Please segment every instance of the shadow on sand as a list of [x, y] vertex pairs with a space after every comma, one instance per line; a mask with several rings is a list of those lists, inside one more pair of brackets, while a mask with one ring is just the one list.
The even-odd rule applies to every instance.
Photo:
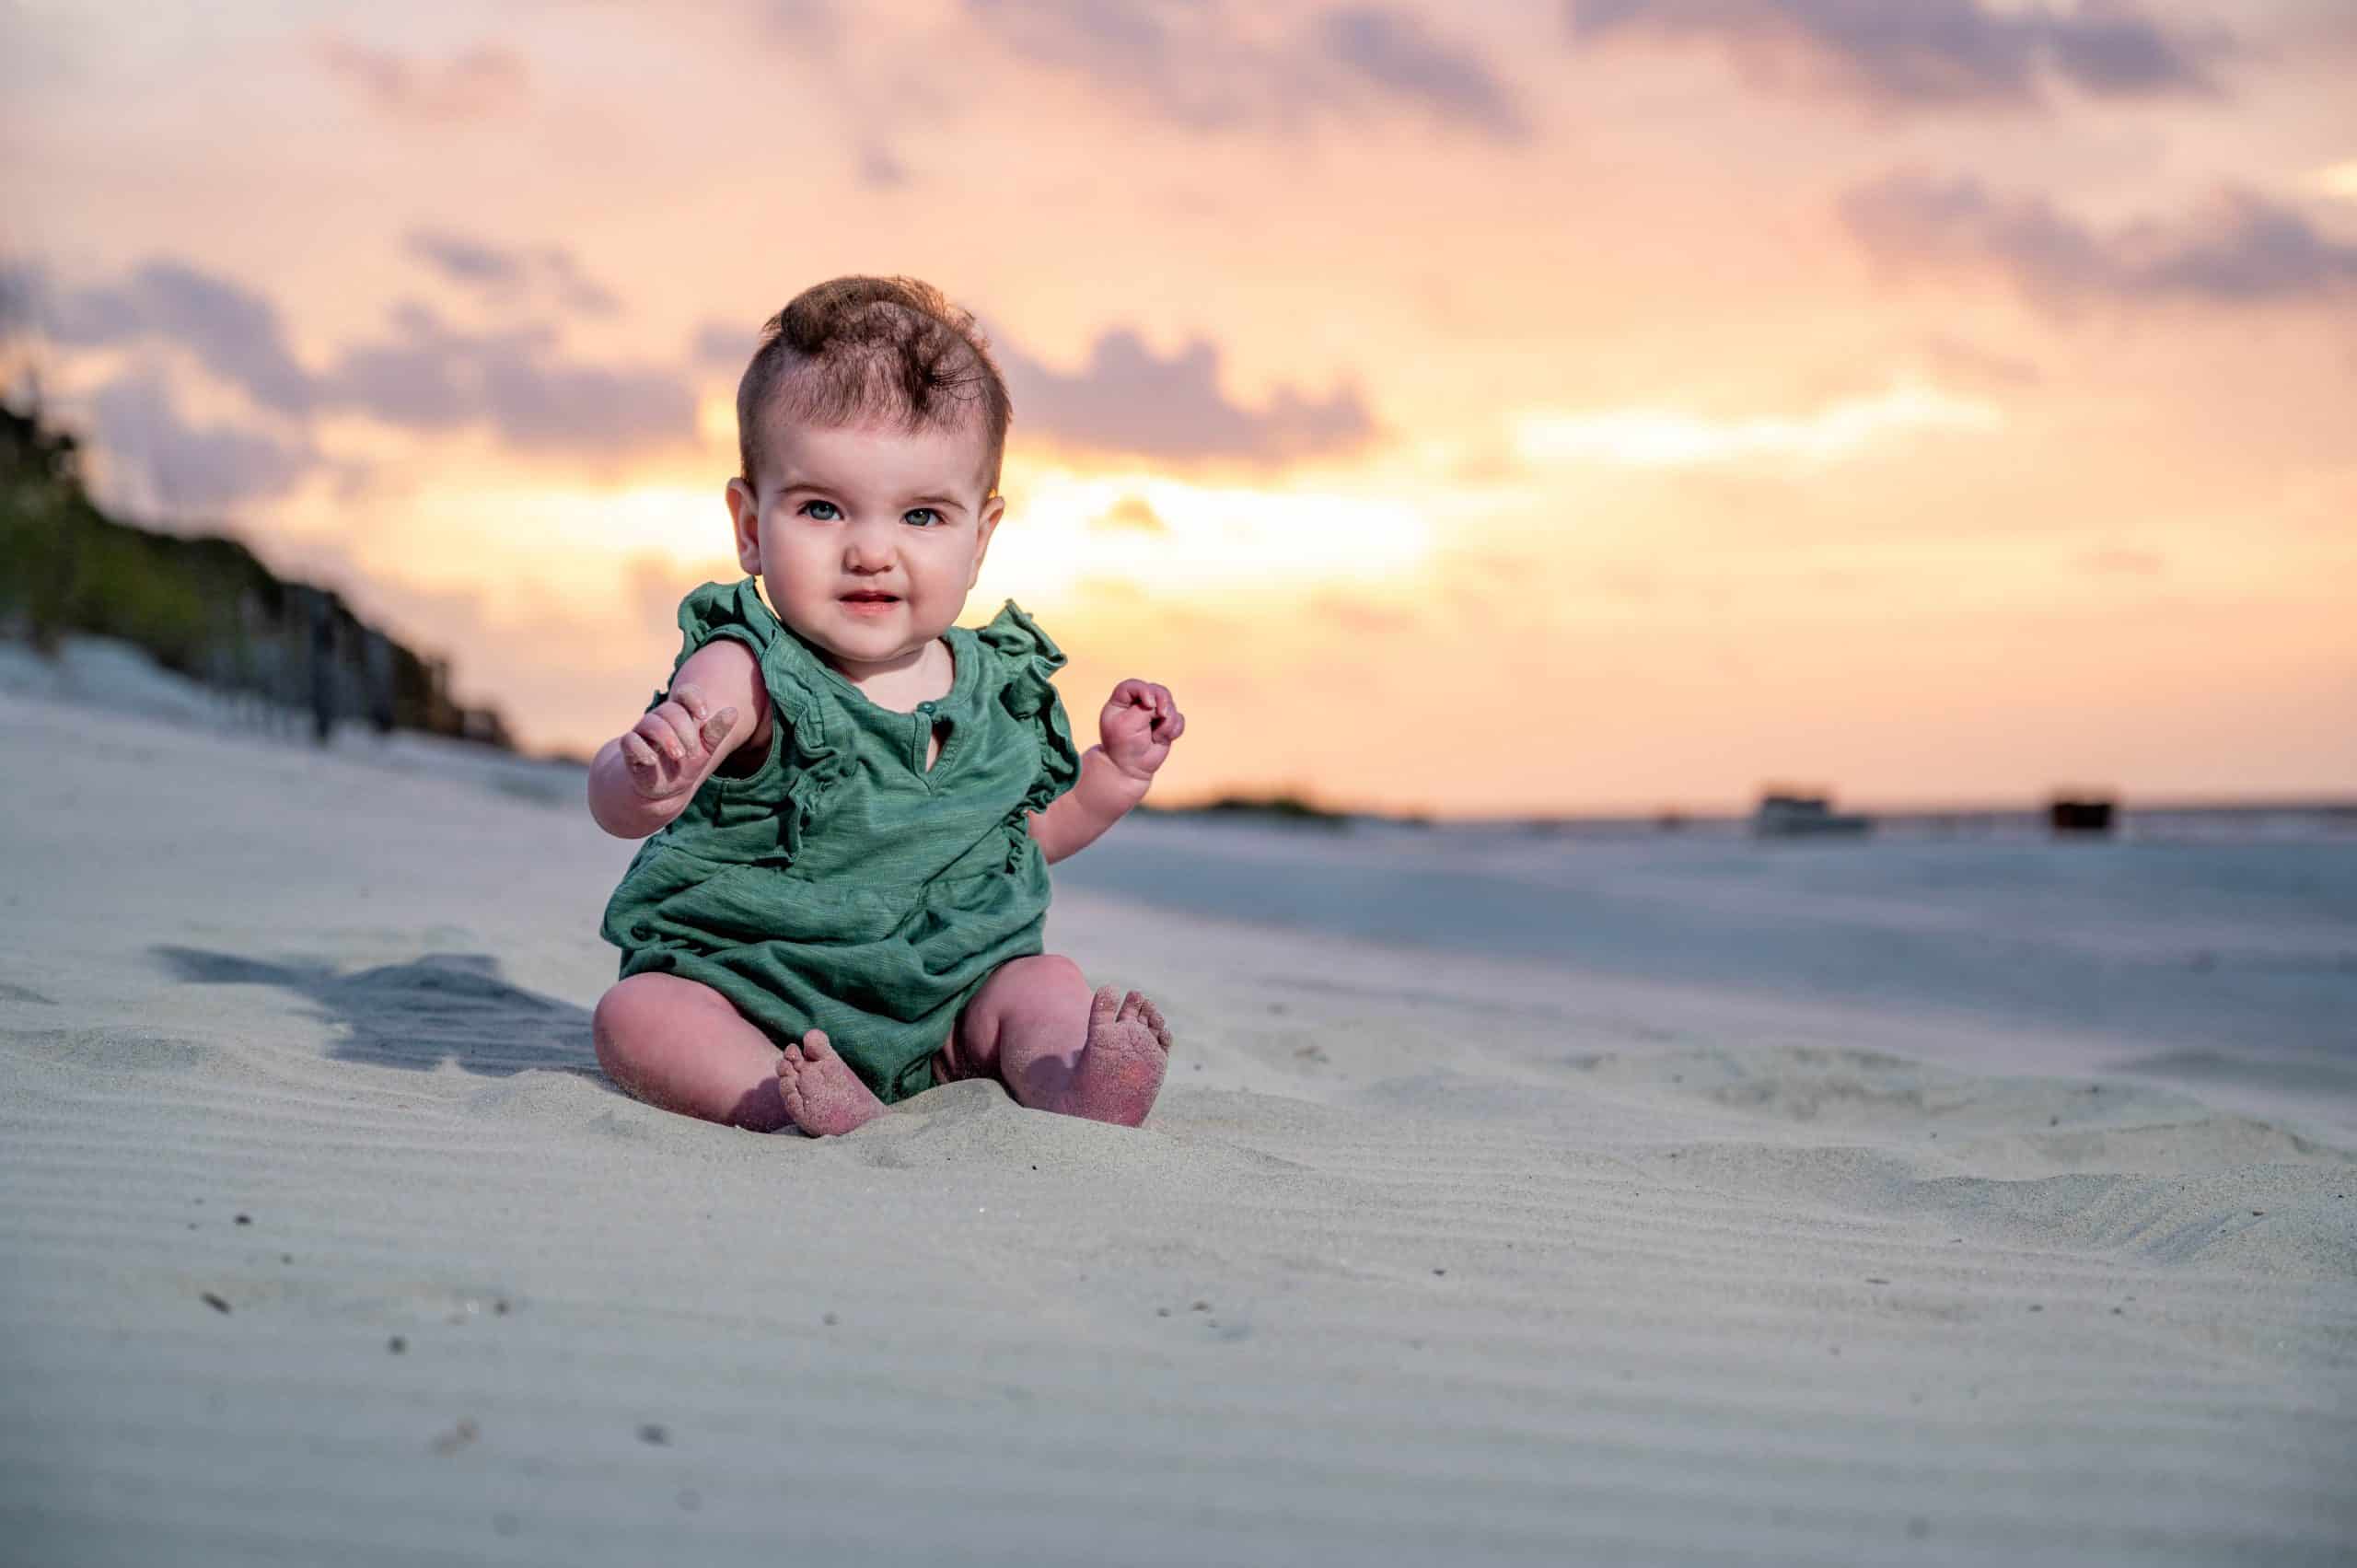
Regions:
[[328, 1051], [333, 1059], [426, 1071], [447, 1060], [471, 1073], [505, 1076], [530, 1068], [575, 1072], [606, 1082], [593, 1057], [590, 1014], [583, 1008], [518, 988], [500, 979], [498, 960], [487, 954], [427, 954], [414, 960], [347, 973], [306, 960], [269, 961], [172, 946], [150, 949], [186, 983], [271, 985], [290, 991], [310, 1002], [321, 1017], [343, 1031]]

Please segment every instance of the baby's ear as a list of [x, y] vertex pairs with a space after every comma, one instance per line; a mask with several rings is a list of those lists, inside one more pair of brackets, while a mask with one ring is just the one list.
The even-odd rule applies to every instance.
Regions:
[[758, 528], [759, 517], [759, 502], [750, 486], [740, 478], [732, 478], [726, 486], [726, 498], [731, 519], [732, 531], [741, 568], [749, 575], [759, 575], [761, 571]]
[[978, 532], [976, 554], [972, 572], [970, 575], [970, 589], [978, 582], [981, 570], [995, 529], [1003, 517], [1005, 502], [1002, 494], [993, 494], [985, 499], [978, 516]]

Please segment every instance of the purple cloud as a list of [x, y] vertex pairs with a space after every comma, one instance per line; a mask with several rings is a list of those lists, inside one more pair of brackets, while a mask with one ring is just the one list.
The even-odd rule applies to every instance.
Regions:
[[182, 517], [220, 512], [285, 493], [319, 464], [319, 456], [308, 443], [287, 442], [264, 432], [226, 424], [197, 425], [182, 418], [166, 385], [150, 376], [120, 378], [104, 386], [90, 400], [90, 419], [106, 489], [141, 509]]
[[1373, 420], [1354, 389], [1341, 389], [1323, 400], [1306, 398], [1289, 388], [1280, 388], [1262, 409], [1250, 410], [1231, 401], [1218, 387], [1219, 350], [1199, 340], [1164, 360], [1129, 331], [1114, 330], [1099, 337], [1086, 366], [1074, 374], [1060, 373], [1002, 343], [995, 352], [1007, 377], [1019, 425], [1088, 449], [1189, 460], [1226, 458], [1265, 462], [1356, 447], [1376, 433]]
[[1527, 129], [1497, 77], [1479, 59], [1434, 37], [1416, 15], [1373, 6], [1355, 6], [1327, 13], [1318, 19], [1313, 32], [1324, 52], [1393, 96], [1424, 106], [1444, 119], [1480, 127], [1504, 137], [1520, 138]]
[[857, 171], [860, 183], [869, 190], [889, 190], [901, 188], [910, 182], [911, 171], [905, 163], [888, 147], [880, 143], [871, 142], [861, 146]]
[[257, 402], [280, 412], [300, 413], [309, 407], [315, 393], [309, 373], [295, 359], [274, 306], [244, 286], [165, 258], [145, 262], [121, 284], [66, 292], [54, 299], [45, 326], [51, 339], [70, 346], [108, 346], [147, 338], [176, 342], [188, 348], [214, 372], [243, 388]]
[[[2030, 108], [2042, 103], [2049, 76], [2098, 96], [2132, 97], [2217, 92], [2207, 61], [2225, 50], [2223, 35], [2177, 38], [2124, 0], [2064, 12], [2051, 8], [2001, 9], [1983, 0], [1566, 0], [1567, 25], [1575, 44], [1593, 47], [1632, 39], [1715, 46], [1727, 52], [1746, 76], [1771, 87], [1813, 86], [1879, 109], [1965, 107]], [[1782, 67], [1797, 62], [1802, 80], [1789, 80]]]
[[689, 355], [691, 363], [701, 368], [727, 369], [740, 375], [749, 362], [760, 337], [757, 327], [709, 319], [699, 325], [692, 335]]
[[444, 230], [417, 229], [405, 236], [405, 246], [452, 281], [496, 297], [516, 297], [529, 290], [547, 294], [568, 308], [586, 315], [612, 315], [619, 307], [617, 296], [586, 274], [569, 252], [559, 247], [506, 249]]
[[762, 17], [767, 32], [793, 52], [818, 59], [831, 58], [841, 51], [844, 31], [843, 21], [830, 0], [768, 0]]
[[[683, 373], [660, 366], [586, 364], [563, 355], [553, 328], [538, 324], [478, 334], [454, 330], [421, 303], [401, 302], [390, 313], [390, 336], [344, 348], [324, 370], [296, 361], [275, 306], [238, 284], [166, 258], [141, 264], [125, 281], [53, 294], [39, 271], [17, 265], [6, 269], [12, 292], [28, 295], [48, 336], [62, 345], [97, 347], [160, 341], [185, 348], [213, 375], [238, 387], [261, 406], [301, 420], [336, 410], [355, 410], [405, 428], [434, 431], [482, 422], [517, 449], [603, 456], [682, 445], [694, 439], [694, 387]], [[537, 252], [530, 264], [544, 268], [547, 253]]]
[[491, 288], [513, 288], [522, 285], [526, 270], [517, 254], [452, 234], [428, 230], [412, 230], [404, 239], [408, 249], [431, 262], [454, 281]]
[[1899, 170], [1847, 192], [1839, 203], [1839, 215], [1858, 244], [1891, 272], [1977, 271], [2005, 276], [2032, 304], [2059, 312], [2090, 301], [2142, 302], [2177, 298], [2227, 306], [2319, 300], [2357, 288], [2357, 246], [2333, 240], [2296, 209], [2253, 192], [2229, 188], [2176, 224], [2144, 220], [2105, 233], [2063, 213], [2043, 196], [1998, 194], [1969, 177], [1943, 179], [1917, 170]]
[[1196, 131], [1271, 126], [1291, 131], [1321, 117], [1354, 118], [1387, 104], [1406, 105], [1448, 123], [1504, 139], [1519, 138], [1527, 130], [1504, 85], [1477, 55], [1440, 40], [1416, 17], [1391, 6], [1345, 6], [1283, 31], [1243, 25], [1217, 0], [967, 0], [968, 6], [1012, 52], [1033, 63], [1070, 72], [1118, 92], [1124, 102], [1167, 122]]
[[695, 401], [692, 385], [678, 372], [656, 366], [605, 366], [569, 361], [557, 353], [554, 331], [539, 325], [476, 334], [450, 328], [425, 308], [409, 301], [392, 312], [393, 337], [346, 349], [319, 381], [320, 406], [354, 409], [389, 423], [419, 429], [441, 429], [482, 421], [514, 448], [602, 456], [685, 444], [694, 436]]

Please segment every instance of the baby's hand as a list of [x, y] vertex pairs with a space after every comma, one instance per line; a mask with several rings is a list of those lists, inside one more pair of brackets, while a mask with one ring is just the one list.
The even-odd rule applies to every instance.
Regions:
[[714, 749], [726, 739], [737, 714], [733, 705], [709, 714], [707, 702], [692, 683], [676, 686], [668, 700], [647, 713], [619, 742], [633, 789], [645, 800], [665, 800], [684, 793], [697, 784]]
[[1104, 750], [1116, 766], [1132, 777], [1148, 781], [1166, 761], [1172, 744], [1183, 732], [1185, 721], [1167, 687], [1134, 679], [1119, 683], [1100, 714], [1100, 736]]

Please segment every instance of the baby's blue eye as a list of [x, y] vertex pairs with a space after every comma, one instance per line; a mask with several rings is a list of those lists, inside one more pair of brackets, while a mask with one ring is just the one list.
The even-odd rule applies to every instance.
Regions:
[[941, 516], [936, 509], [927, 507], [913, 508], [904, 515], [904, 520], [911, 520], [922, 517], [932, 517], [937, 524], [941, 519]]
[[[812, 515], [815, 520], [832, 520], [838, 510], [831, 502], [814, 499], [805, 502], [799, 510], [804, 513]], [[827, 515], [822, 516], [812, 512], [812, 508], [824, 508]]]

